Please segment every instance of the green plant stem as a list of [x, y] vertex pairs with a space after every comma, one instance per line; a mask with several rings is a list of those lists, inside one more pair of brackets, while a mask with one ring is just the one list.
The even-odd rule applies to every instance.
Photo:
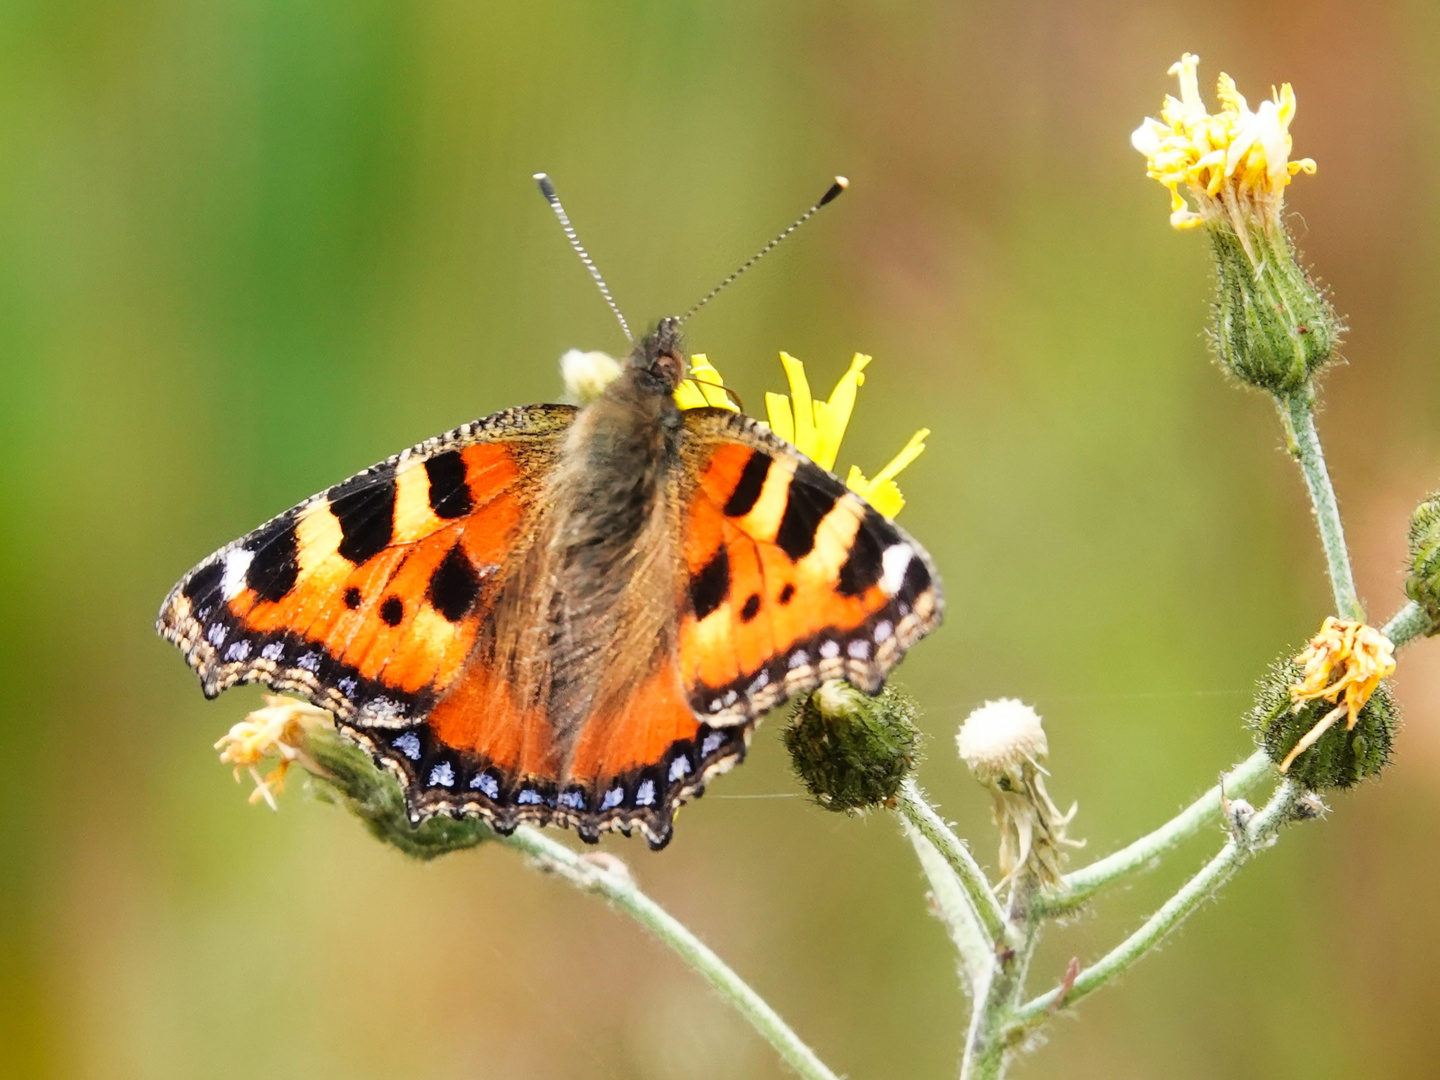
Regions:
[[1036, 898], [1036, 908], [1041, 914], [1054, 915], [1070, 911], [1107, 886], [1134, 872], [1154, 867], [1166, 852], [1213, 824], [1221, 816], [1222, 796], [1235, 798], [1249, 793], [1273, 772], [1273, 765], [1263, 750], [1257, 750], [1252, 756], [1223, 774], [1221, 782], [1207, 791], [1168, 822], [1122, 849], [1064, 876], [1064, 892]]
[[963, 988], [972, 998], [976, 996], [983, 982], [988, 976], [995, 952], [994, 941], [985, 933], [971, 899], [947, 860], [908, 818], [901, 816], [902, 829], [912, 844], [929, 882], [934, 914], [944, 925], [959, 955]]
[[1364, 621], [1364, 611], [1358, 599], [1337, 502], [1314, 421], [1313, 392], [1307, 390], [1281, 399], [1279, 403], [1290, 451], [1300, 466], [1310, 495], [1321, 538], [1333, 591], [1337, 613], [1344, 618]]
[[968, 896], [978, 918], [992, 942], [1006, 941], [1006, 916], [983, 871], [968, 849], [924, 798], [913, 778], [906, 778], [896, 798], [896, 807], [909, 823], [940, 852], [955, 874]]
[[1412, 601], [1399, 610], [1385, 625], [1381, 631], [1397, 649], [1430, 632], [1432, 628], [1432, 621], [1423, 606]]
[[627, 871], [586, 857], [553, 840], [534, 827], [521, 826], [510, 836], [499, 841], [530, 856], [541, 868], [555, 873], [582, 889], [602, 896], [619, 910], [633, 918], [700, 975], [768, 1041], [797, 1074], [809, 1080], [837, 1080], [836, 1076], [782, 1020], [772, 1007], [688, 929], [638, 888]]
[[1000, 1080], [1005, 1071], [1009, 1046], [1007, 1031], [1021, 999], [1029, 966], [1039, 939], [1040, 921], [1032, 911], [1032, 902], [1038, 894], [1038, 882], [1033, 873], [1025, 873], [1016, 880], [1009, 897], [1007, 923], [1014, 946], [997, 948], [992, 957], [987, 978], [980, 984], [968, 1031], [961, 1071], [961, 1080]]
[[1290, 780], [1282, 783], [1267, 804], [1241, 828], [1237, 828], [1219, 853], [1212, 859], [1133, 934], [1095, 964], [1081, 971], [1068, 988], [1060, 985], [1017, 1009], [1007, 1029], [1007, 1042], [1013, 1046], [1027, 1031], [1061, 1008], [1070, 1007], [1117, 976], [1158, 945], [1164, 937], [1211, 897], [1250, 856], [1270, 845], [1282, 827], [1294, 818], [1295, 805], [1304, 791]]

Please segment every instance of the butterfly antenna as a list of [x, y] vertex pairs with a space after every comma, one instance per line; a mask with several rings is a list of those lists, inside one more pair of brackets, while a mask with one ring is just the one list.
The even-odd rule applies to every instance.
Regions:
[[819, 210], [837, 198], [847, 189], [849, 181], [845, 176], [837, 176], [822, 197], [790, 225], [770, 241], [681, 316], [678, 321], [682, 323], [686, 321], [757, 262], [793, 233]]
[[628, 341], [634, 340], [626, 320], [613, 297], [605, 281], [581, 242], [567, 215], [547, 174], [540, 172], [533, 176], [540, 190], [556, 215], [569, 242], [593, 278], [606, 302], [618, 320]]

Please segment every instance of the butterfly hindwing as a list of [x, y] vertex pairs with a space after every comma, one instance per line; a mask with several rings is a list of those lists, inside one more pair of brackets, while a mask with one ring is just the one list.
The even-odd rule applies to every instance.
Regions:
[[683, 550], [688, 586], [679, 634], [679, 666], [692, 708], [714, 726], [746, 723], [792, 695], [809, 691], [828, 678], [842, 678], [874, 694], [908, 647], [939, 624], [944, 603], [930, 557], [912, 538], [846, 488], [841, 481], [746, 416], [719, 409], [696, 409], [685, 413], [692, 486], [685, 500]]
[[565, 405], [511, 409], [413, 447], [307, 500], [212, 555], [183, 578], [163, 603], [157, 627], [163, 636], [180, 647], [211, 698], [235, 682], [257, 682], [301, 693], [352, 728], [403, 727], [424, 716], [462, 671], [487, 605], [487, 584], [511, 548], [575, 411]]

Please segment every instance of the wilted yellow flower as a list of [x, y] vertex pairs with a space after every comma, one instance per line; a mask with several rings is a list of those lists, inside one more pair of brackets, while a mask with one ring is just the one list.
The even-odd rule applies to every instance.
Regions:
[[[1197, 71], [1199, 58], [1187, 52], [1168, 72], [1179, 77], [1181, 97], [1166, 96], [1159, 120], [1148, 117], [1132, 135], [1132, 145], [1147, 157], [1147, 174], [1170, 190], [1172, 201], [1171, 225], [1181, 229], [1228, 218], [1238, 235], [1245, 237], [1245, 218], [1258, 218], [1268, 229], [1278, 223], [1285, 188], [1297, 172], [1315, 173], [1316, 163], [1308, 158], [1291, 161], [1292, 139], [1288, 131], [1296, 110], [1296, 97], [1290, 84], [1285, 83], [1253, 112], [1229, 75], [1222, 72], [1218, 80], [1219, 113], [1209, 114], [1200, 95]], [[1179, 190], [1183, 184], [1194, 199], [1199, 212], [1190, 209]]]
[[[306, 730], [316, 724], [331, 724], [330, 714], [323, 709], [283, 695], [264, 695], [265, 707], [251, 712], [215, 744], [222, 763], [232, 764], [237, 782], [242, 768], [247, 770], [257, 785], [250, 798], [252, 804], [263, 800], [274, 810], [279, 809], [274, 797], [282, 791], [285, 777], [291, 765], [297, 761], [312, 767], [303, 750]], [[262, 760], [276, 756], [280, 760], [271, 772], [262, 777], [257, 767]], [[318, 765], [312, 771], [323, 772]]]
[[1344, 713], [1347, 717], [1346, 729], [1354, 729], [1360, 712], [1382, 680], [1393, 673], [1396, 666], [1393, 644], [1384, 634], [1363, 622], [1326, 617], [1319, 632], [1294, 660], [1303, 668], [1301, 678], [1290, 686], [1291, 699], [1298, 703], [1325, 699], [1336, 706], [1303, 736], [1280, 764], [1283, 773], [1298, 755], [1315, 743]]

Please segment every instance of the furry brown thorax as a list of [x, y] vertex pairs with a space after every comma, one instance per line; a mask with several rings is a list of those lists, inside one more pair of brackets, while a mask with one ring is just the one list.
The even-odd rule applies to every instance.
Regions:
[[675, 498], [666, 498], [678, 480], [680, 412], [672, 394], [685, 373], [686, 362], [676, 320], [666, 318], [634, 347], [620, 376], [576, 417], [539, 504], [546, 510], [525, 556], [502, 587], [495, 614], [495, 656], [510, 670], [517, 703], [543, 705], [563, 746], [590, 714], [617, 706], [675, 647], [677, 599], [683, 589], [680, 554], [671, 538], [679, 535]]

